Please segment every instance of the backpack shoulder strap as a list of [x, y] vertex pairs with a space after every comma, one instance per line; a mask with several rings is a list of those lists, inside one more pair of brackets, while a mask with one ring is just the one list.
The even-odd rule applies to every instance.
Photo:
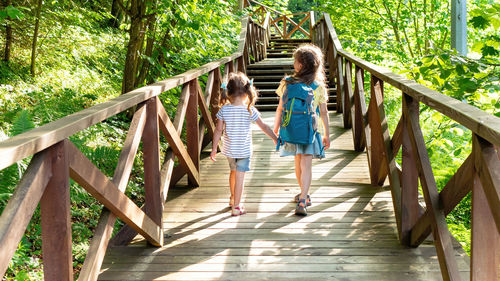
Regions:
[[315, 81], [308, 86], [311, 87], [313, 90], [314, 92], [319, 86], [319, 82]]

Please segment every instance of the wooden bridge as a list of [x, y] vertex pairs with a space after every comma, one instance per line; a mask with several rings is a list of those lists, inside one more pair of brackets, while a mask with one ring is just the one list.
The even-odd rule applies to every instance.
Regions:
[[[295, 23], [288, 15], [276, 14], [266, 6], [258, 5], [261, 16], [243, 18], [239, 47], [236, 53], [174, 77], [140, 88], [104, 103], [63, 118], [0, 143], [0, 170], [28, 157], [32, 157], [30, 164], [0, 218], [0, 274], [4, 274], [36, 207], [40, 203], [44, 273], [46, 280], [73, 280], [69, 186], [70, 177], [105, 206], [78, 280], [412, 280], [498, 280], [500, 243], [500, 119], [473, 107], [436, 92], [359, 58], [343, 50], [329, 16], [325, 14], [316, 22], [313, 13], [306, 13], [300, 23]], [[298, 191], [291, 160], [276, 155], [271, 141], [258, 131], [254, 132], [254, 152], [251, 169], [247, 177], [244, 203], [250, 213], [240, 217], [231, 217], [228, 207], [227, 166], [221, 155], [215, 163], [208, 160], [204, 150], [211, 140], [221, 81], [232, 71], [248, 72], [269, 62], [271, 53], [271, 30], [287, 41], [298, 31], [322, 48], [326, 55], [331, 100], [331, 132], [332, 146], [325, 159], [313, 163], [312, 205], [306, 218], [294, 217], [292, 198]], [[472, 152], [440, 193], [437, 189], [419, 123], [419, 106], [420, 102], [453, 119], [472, 131]], [[137, 108], [124, 142], [114, 175], [109, 179], [68, 140], [70, 136], [132, 107]], [[449, 233], [445, 218], [468, 192], [472, 192], [472, 246], [470, 259]], [[143, 150], [145, 205], [140, 208], [124, 194], [134, 160], [141, 141]], [[401, 90], [403, 108], [400, 120], [389, 120], [385, 117], [383, 93], [387, 86]], [[183, 87], [174, 120], [170, 119], [159, 98], [159, 94], [176, 87]], [[111, 238], [116, 218], [120, 218], [127, 225]], [[160, 153], [159, 134], [163, 134], [170, 147], [165, 153]], [[271, 73], [282, 75], [287, 67], [266, 67]], [[272, 109], [272, 99], [263, 99], [263, 109]], [[391, 137], [387, 122], [399, 122]], [[272, 113], [264, 112], [265, 123], [272, 124]], [[397, 164], [396, 155], [402, 150], [402, 166]], [[206, 85], [200, 85], [199, 78], [207, 73]], [[370, 89], [365, 91], [365, 76], [370, 78]], [[184, 143], [181, 136], [184, 130], [187, 136]]]

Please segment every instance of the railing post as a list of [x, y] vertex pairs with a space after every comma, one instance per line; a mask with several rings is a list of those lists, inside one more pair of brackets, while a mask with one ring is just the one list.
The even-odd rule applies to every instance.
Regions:
[[161, 227], [162, 223], [162, 216], [163, 208], [160, 171], [159, 129], [158, 122], [158, 99], [156, 97], [149, 99], [146, 103], [146, 121], [143, 133], [144, 174], [145, 194], [145, 213], [157, 224]]
[[[353, 127], [354, 117], [353, 118], [354, 111], [354, 99], [352, 89], [352, 63], [347, 59], [345, 59], [345, 63], [344, 86], [344, 100], [343, 107], [344, 105], [343, 114], [343, 125], [345, 129]], [[352, 137], [355, 137], [354, 133]]]
[[[419, 112], [419, 102], [415, 100], [411, 97], [403, 93], [402, 96], [403, 113], [402, 122], [402, 167], [401, 190], [401, 241], [403, 245], [410, 246], [411, 244], [411, 231], [415, 225], [419, 218], [418, 187], [418, 170], [416, 164], [415, 153], [411, 143], [407, 121], [409, 112]], [[414, 117], [418, 120], [418, 116]]]
[[237, 58], [237, 71], [238, 71], [242, 72], [246, 74], [246, 66], [244, 60], [244, 58], [245, 57], [241, 56]]
[[283, 17], [283, 39], [288, 39], [287, 31], [286, 31], [287, 29], [286, 24], [287, 24], [286, 20], [287, 18], [285, 14]]
[[326, 23], [326, 20], [323, 20], [324, 24], [321, 25], [322, 27], [323, 41], [322, 39], [323, 48], [326, 49], [328, 44], [329, 39], [330, 39], [328, 27]]
[[500, 274], [499, 270], [500, 260], [500, 222], [498, 210], [499, 209], [498, 202], [500, 190], [500, 151], [486, 140], [475, 134], [472, 135], [472, 150], [474, 161], [474, 184], [472, 188], [472, 224], [471, 259], [471, 281], [488, 280], [499, 280]]
[[[187, 150], [195, 166], [198, 172], [200, 168], [199, 164], [200, 162], [199, 139], [199, 134], [198, 111], [198, 79], [194, 79], [188, 83], [190, 83], [189, 87], [190, 91], [189, 101], [188, 103], [186, 120]], [[188, 179], [189, 186], [197, 186], [196, 181], [190, 177]], [[231, 69], [233, 64], [230, 63]]]
[[[377, 185], [382, 186], [384, 182], [388, 171], [382, 171], [386, 166], [385, 152], [381, 137], [383, 133], [378, 114], [379, 106], [383, 106], [383, 81], [379, 79], [372, 74], [371, 77], [371, 94], [370, 103], [368, 111], [368, 115], [371, 135], [371, 151], [370, 176], [372, 185]], [[376, 97], [377, 94], [380, 98], [378, 101]]]
[[488, 201], [484, 192], [479, 176], [475, 174], [474, 179], [474, 183], [472, 191], [472, 214], [471, 218], [472, 222], [471, 236], [471, 262], [470, 281], [495, 280], [499, 280], [500, 275], [499, 272], [500, 237], [496, 227], [494, 219], [488, 204]]
[[354, 129], [354, 147], [356, 151], [363, 151], [365, 147], [366, 143], [365, 137], [363, 139], [364, 129], [367, 124], [365, 122], [366, 110], [366, 106], [364, 92], [364, 70], [356, 65], [355, 68], [355, 79], [354, 102], [355, 106]]
[[42, 248], [45, 280], [73, 280], [72, 253], [72, 238], [70, 214], [70, 207], [69, 164], [68, 154], [65, 148], [65, 143], [69, 140], [64, 140], [50, 147], [50, 152], [52, 159], [52, 176], [44, 192], [40, 201], [41, 217], [42, 243]]
[[308, 12], [310, 13], [310, 19], [309, 17], [310, 25], [309, 30], [311, 39], [314, 40], [313, 37], [314, 39], [313, 32], [313, 27], [315, 23], [315, 21], [314, 12], [312, 11]]
[[337, 106], [337, 113], [342, 113], [343, 111], [343, 97], [342, 99], [343, 93], [344, 84], [343, 75], [343, 60], [342, 56], [339, 55], [333, 43], [334, 56], [335, 58], [336, 86]]
[[212, 89], [212, 93], [210, 99], [210, 110], [212, 117], [215, 123], [216, 118], [216, 115], [219, 110], [219, 103], [221, 92], [220, 86], [222, 80], [221, 75], [220, 68], [217, 68], [213, 70], [214, 74], [214, 77]]

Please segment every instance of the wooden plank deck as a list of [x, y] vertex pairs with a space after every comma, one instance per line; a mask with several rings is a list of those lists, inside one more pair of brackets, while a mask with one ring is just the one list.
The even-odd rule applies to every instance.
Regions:
[[[294, 175], [292, 158], [281, 158], [273, 149], [273, 143], [258, 128], [254, 127], [254, 153], [250, 172], [246, 174], [245, 197], [243, 201], [249, 213], [240, 217], [231, 217], [229, 208], [228, 167], [224, 156], [219, 154], [215, 163], [207, 157], [201, 161], [201, 187], [194, 189], [180, 187], [170, 190], [164, 211], [165, 244], [163, 248], [148, 247], [139, 235], [130, 246], [109, 248], [98, 280], [339, 280], [442, 280], [436, 253], [431, 240], [427, 241], [418, 248], [405, 248], [399, 244], [389, 188], [370, 186], [366, 154], [353, 151], [351, 131], [341, 128], [341, 116], [331, 113], [332, 148], [328, 150], [326, 159], [313, 161], [313, 182], [311, 188], [312, 206], [308, 208], [308, 217], [298, 217], [293, 214], [295, 204], [292, 199], [299, 191]], [[463, 280], [469, 280], [469, 258], [459, 245], [455, 242], [455, 250]], [[265, 112], [263, 116], [266, 123], [272, 124], [273, 113]]]

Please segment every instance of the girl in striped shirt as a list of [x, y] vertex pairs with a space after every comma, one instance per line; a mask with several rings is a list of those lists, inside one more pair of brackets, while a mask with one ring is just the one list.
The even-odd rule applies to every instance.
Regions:
[[229, 205], [232, 207], [232, 215], [237, 216], [247, 213], [241, 203], [241, 196], [243, 192], [245, 172], [249, 171], [252, 148], [251, 122], [255, 122], [265, 134], [272, 138], [275, 144], [277, 143], [277, 137], [270, 127], [263, 122], [258, 111], [254, 106], [257, 94], [255, 88], [252, 83], [245, 74], [239, 72], [229, 74], [227, 85], [221, 97], [220, 103], [221, 107], [217, 114], [217, 123], [213, 138], [212, 146], [211, 159], [216, 162], [215, 157], [220, 139], [224, 130], [222, 154], [226, 156], [229, 162], [230, 172], [229, 183], [231, 194]]

